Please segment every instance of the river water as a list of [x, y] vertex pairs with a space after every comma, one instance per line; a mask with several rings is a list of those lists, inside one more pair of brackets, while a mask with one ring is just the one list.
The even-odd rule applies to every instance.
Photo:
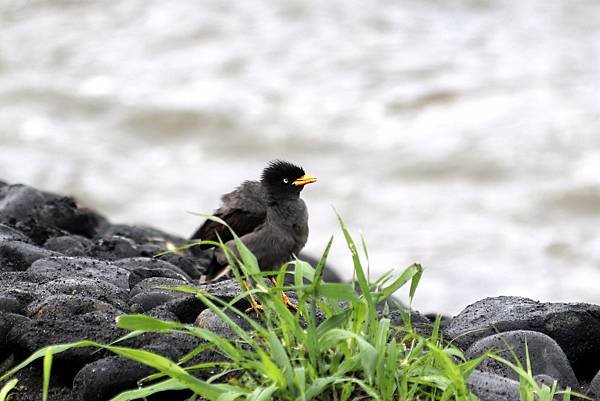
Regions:
[[302, 192], [310, 211], [311, 234], [306, 249], [315, 255], [322, 251], [330, 235], [337, 235], [331, 262], [344, 277], [351, 277], [350, 259], [342, 239], [333, 208], [341, 214], [354, 234], [365, 233], [373, 276], [419, 261], [427, 268], [414, 303], [420, 310], [455, 313], [479, 298], [498, 295], [522, 295], [545, 301], [580, 301], [600, 303], [600, 173], [600, 2], [559, 0], [445, 1], [234, 1], [212, 0], [190, 1], [128, 0], [124, 1], [0, 0], [0, 179], [28, 184], [52, 191], [72, 194], [117, 222], [150, 224], [179, 235], [189, 235], [202, 220], [187, 211], [211, 212], [221, 196], [243, 180], [257, 178], [266, 161], [281, 157], [301, 164], [320, 181]]

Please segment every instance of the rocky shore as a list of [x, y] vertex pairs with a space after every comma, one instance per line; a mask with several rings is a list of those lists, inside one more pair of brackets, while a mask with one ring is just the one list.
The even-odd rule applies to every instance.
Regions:
[[[198, 287], [229, 301], [239, 294], [241, 288], [231, 279], [215, 284], [198, 284], [208, 259], [176, 254], [155, 255], [169, 247], [184, 245], [186, 240], [149, 227], [114, 224], [93, 210], [79, 206], [73, 198], [45, 192], [23, 185], [10, 185], [0, 182], [0, 374], [43, 346], [89, 339], [108, 344], [127, 333], [115, 326], [115, 317], [127, 313], [144, 313], [163, 319], [193, 324], [218, 331], [225, 328], [195, 296], [155, 288], [159, 285], [189, 285]], [[600, 393], [600, 305], [543, 303], [520, 297], [495, 297], [478, 301], [444, 323], [444, 335], [473, 358], [493, 349], [512, 361], [507, 345], [525, 363], [525, 348], [529, 351], [532, 371], [538, 381], [551, 384], [556, 379], [560, 387], [570, 387], [593, 398]], [[49, 400], [104, 401], [126, 389], [136, 387], [137, 381], [151, 373], [151, 369], [108, 353], [87, 348], [80, 348], [55, 355]], [[493, 360], [485, 360], [468, 379], [469, 387], [484, 401], [510, 401], [519, 399], [518, 377], [511, 369]], [[175, 360], [197, 347], [201, 341], [188, 336], [172, 333], [168, 334], [147, 334], [126, 340], [123, 345], [147, 349]], [[31, 401], [40, 399], [42, 364], [34, 364], [16, 374], [20, 382], [11, 400]], [[190, 393], [182, 392], [149, 399], [185, 400]], [[210, 360], [219, 356], [205, 351], [195, 360]], [[422, 325], [431, 325], [425, 316], [418, 315]], [[248, 307], [242, 299], [239, 306]]]

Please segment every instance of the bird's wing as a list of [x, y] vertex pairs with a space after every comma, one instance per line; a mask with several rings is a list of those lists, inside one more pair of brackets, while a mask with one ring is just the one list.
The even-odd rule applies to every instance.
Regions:
[[[253, 231], [265, 221], [267, 205], [262, 187], [259, 182], [253, 181], [246, 181], [235, 190], [222, 196], [222, 206], [214, 212], [214, 216], [218, 217], [225, 221], [233, 230], [240, 237]], [[224, 243], [234, 238], [229, 229], [225, 226], [219, 223], [207, 219], [203, 224], [190, 238], [213, 241], [219, 241], [219, 237]], [[211, 247], [211, 245], [200, 245], [201, 250]]]

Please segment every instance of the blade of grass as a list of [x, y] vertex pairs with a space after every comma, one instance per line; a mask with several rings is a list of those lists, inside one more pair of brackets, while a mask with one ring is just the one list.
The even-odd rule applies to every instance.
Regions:
[[191, 375], [175, 363], [162, 356], [148, 351], [124, 347], [108, 346], [105, 348], [112, 352], [151, 367], [167, 375], [185, 385], [191, 390], [200, 395], [209, 399], [216, 399], [223, 394], [227, 392], [234, 392], [241, 396], [243, 393], [239, 388], [232, 386], [222, 384], [216, 385], [205, 382]]
[[174, 379], [170, 378], [161, 382], [152, 384], [138, 389], [125, 391], [114, 397], [109, 401], [125, 401], [138, 400], [154, 394], [165, 391], [174, 390], [183, 390], [187, 388], [186, 385]]
[[53, 358], [52, 347], [49, 347], [46, 351], [43, 361], [43, 384], [42, 391], [43, 389], [42, 398], [43, 401], [47, 401], [48, 397], [48, 391], [50, 382], [50, 378], [52, 363]]
[[[382, 289], [380, 293], [380, 297], [379, 301], [387, 298], [400, 288], [407, 282], [412, 279], [422, 271], [422, 267], [417, 264], [413, 264], [405, 269], [401, 275], [389, 285]], [[411, 294], [412, 292], [412, 285], [411, 287]]]
[[0, 391], [0, 401], [6, 401], [8, 398], [9, 394], [12, 389], [14, 389], [18, 382], [18, 379], [12, 379], [4, 385]]
[[356, 275], [362, 295], [366, 301], [368, 306], [368, 322], [367, 333], [372, 331], [369, 328], [374, 327], [376, 320], [376, 310], [374, 301], [371, 294], [367, 279], [364, 272], [355, 244], [341, 217], [336, 210], [336, 214], [345, 239], [352, 258]]

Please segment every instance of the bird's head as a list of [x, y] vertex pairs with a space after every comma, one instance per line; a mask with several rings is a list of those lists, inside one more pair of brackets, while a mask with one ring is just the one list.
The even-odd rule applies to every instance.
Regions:
[[307, 184], [313, 183], [317, 181], [316, 177], [305, 174], [304, 170], [300, 167], [285, 161], [279, 160], [274, 160], [269, 163], [262, 173], [261, 180], [262, 183], [271, 195], [299, 194], [303, 187]]

